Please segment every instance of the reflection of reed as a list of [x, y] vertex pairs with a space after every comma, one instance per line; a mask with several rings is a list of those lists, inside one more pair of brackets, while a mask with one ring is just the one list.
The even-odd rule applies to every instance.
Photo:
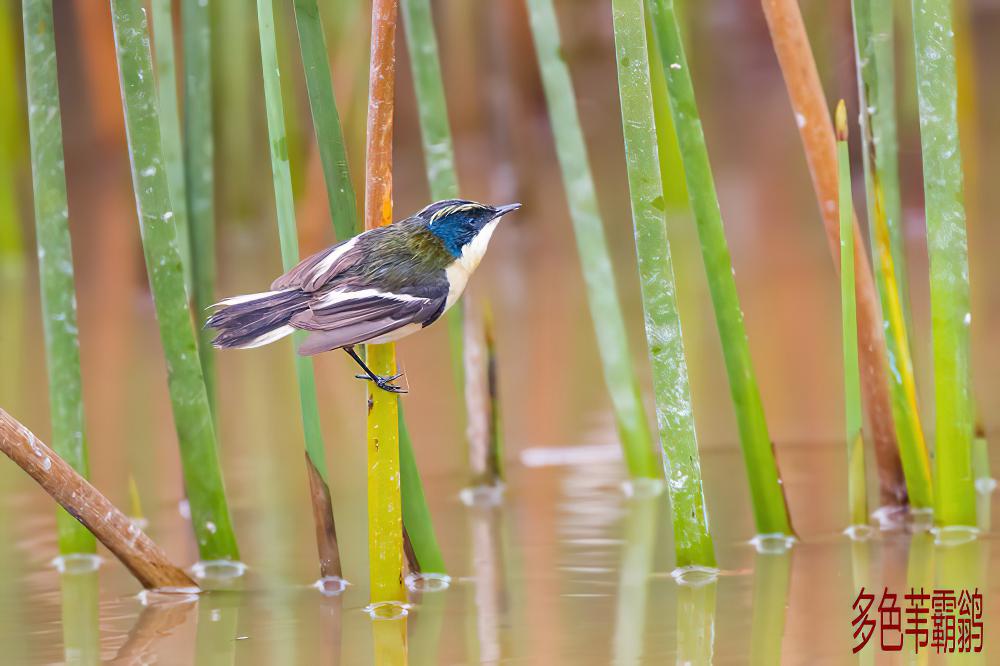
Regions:
[[412, 652], [415, 664], [435, 664], [440, 662], [438, 655], [445, 609], [448, 599], [448, 595], [442, 592], [437, 591], [423, 594], [417, 600], [417, 610], [409, 616], [408, 620], [412, 625], [410, 629], [410, 644], [407, 652]]
[[757, 553], [755, 561], [753, 591], [753, 614], [751, 622], [751, 664], [777, 664], [781, 662], [781, 654], [785, 625], [785, 611], [788, 600], [791, 557], [790, 550], [779, 553]]
[[195, 604], [195, 600], [187, 596], [181, 596], [178, 601], [167, 600], [151, 603], [143, 609], [127, 636], [125, 643], [120, 647], [111, 663], [116, 664], [137, 664], [154, 663], [158, 644], [162, 639], [172, 634], [175, 629], [186, 622]]
[[[851, 549], [851, 565], [853, 584], [853, 589], [851, 594], [852, 602], [863, 588], [868, 592], [872, 591], [870, 555], [870, 542], [866, 539], [851, 539], [850, 545]], [[877, 647], [869, 643], [858, 655], [858, 664], [874, 664], [874, 654]], [[873, 633], [872, 638], [876, 638]]]
[[498, 662], [502, 656], [500, 637], [501, 619], [506, 613], [508, 603], [504, 581], [504, 563], [499, 530], [500, 509], [493, 507], [473, 508], [471, 510], [472, 556], [472, 565], [476, 578], [473, 589], [476, 621], [476, 636], [478, 640], [478, 656], [481, 663]]
[[[913, 533], [910, 539], [906, 573], [906, 583], [904, 594], [909, 593], [911, 589], [928, 591], [933, 587], [934, 571], [934, 561], [933, 538], [928, 531]], [[913, 642], [916, 636], [905, 636], [904, 647], [904, 653], [908, 655], [908, 664], [927, 664], [928, 656], [926, 650], [918, 653], [914, 648]]]
[[[971, 595], [978, 591], [984, 599], [988, 599], [984, 569], [986, 554], [986, 540], [976, 539], [956, 545], [943, 545], [939, 543], [934, 547], [934, 560], [935, 568], [933, 589], [938, 590], [953, 590], [956, 600], [966, 591]], [[960, 663], [986, 663], [985, 652], [974, 652], [958, 655], [949, 654], [949, 663], [956, 661]], [[956, 625], [954, 650], [958, 650], [960, 631]], [[979, 640], [973, 637], [971, 644], [973, 649], [979, 644]], [[982, 630], [984, 634], [989, 630], [989, 625], [985, 624]], [[986, 639], [983, 635], [983, 648], [985, 649]], [[984, 613], [984, 619], [987, 624], [989, 620]], [[930, 594], [931, 590], [925, 588], [925, 592]], [[958, 619], [958, 607], [955, 612]]]
[[372, 630], [374, 642], [374, 665], [379, 666], [405, 666], [408, 662], [407, 637], [407, 620], [405, 616], [397, 619], [380, 619], [372, 621]]
[[647, 495], [630, 498], [626, 505], [624, 540], [619, 567], [619, 585], [614, 638], [614, 664], [619, 665], [640, 663], [643, 655], [643, 640], [647, 602], [648, 584], [656, 538], [656, 528], [659, 511], [659, 495]]
[[196, 663], [200, 666], [212, 666], [235, 663], [236, 630], [239, 613], [239, 602], [242, 595], [224, 592], [216, 592], [203, 595], [198, 604], [198, 620], [196, 640]]
[[714, 639], [716, 596], [717, 581], [713, 579], [703, 585], [679, 585], [677, 589], [677, 664], [712, 664]]
[[63, 636], [65, 663], [71, 666], [80, 666], [100, 663], [100, 641], [98, 595], [98, 574], [96, 570], [82, 573], [66, 574], [61, 575]]

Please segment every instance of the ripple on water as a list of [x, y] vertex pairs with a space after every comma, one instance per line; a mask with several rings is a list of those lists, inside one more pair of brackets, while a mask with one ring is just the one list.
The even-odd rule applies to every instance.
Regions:
[[424, 572], [426, 573], [411, 573], [406, 576], [405, 581], [408, 588], [413, 591], [428, 592], [435, 592], [445, 590], [449, 588], [452, 580], [449, 575], [440, 573]]
[[51, 561], [53, 565], [61, 574], [80, 574], [93, 572], [98, 570], [102, 562], [101, 557], [95, 554], [72, 553], [58, 556]]
[[390, 620], [399, 619], [407, 616], [409, 611], [413, 607], [409, 604], [393, 601], [371, 603], [363, 609], [372, 619], [379, 620]]

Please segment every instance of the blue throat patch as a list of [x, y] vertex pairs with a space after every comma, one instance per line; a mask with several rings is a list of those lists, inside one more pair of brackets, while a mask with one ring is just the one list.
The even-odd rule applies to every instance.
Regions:
[[481, 228], [475, 215], [464, 211], [460, 211], [451, 214], [429, 224], [428, 229], [434, 234], [441, 239], [445, 247], [451, 255], [457, 258], [461, 256], [463, 247], [474, 239]]

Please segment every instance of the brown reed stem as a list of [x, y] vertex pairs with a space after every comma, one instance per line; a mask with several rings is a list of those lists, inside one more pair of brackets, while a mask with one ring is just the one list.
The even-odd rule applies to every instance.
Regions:
[[29, 430], [5, 411], [0, 408], [0, 449], [30, 476], [71, 515], [77, 519], [120, 560], [146, 589], [184, 588], [193, 591], [199, 590], [197, 584], [182, 570], [170, 562], [164, 552], [122, 512], [115, 507], [109, 500]]
[[[839, 275], [840, 257], [837, 156], [834, 132], [822, 86], [797, 0], [761, 0], [774, 47], [794, 111], [835, 268]], [[871, 430], [880, 482], [880, 499], [883, 504], [906, 504], [907, 495], [892, 415], [887, 369], [888, 363], [877, 294], [863, 239], [855, 216], [854, 224], [855, 276], [862, 392], [865, 411]]]

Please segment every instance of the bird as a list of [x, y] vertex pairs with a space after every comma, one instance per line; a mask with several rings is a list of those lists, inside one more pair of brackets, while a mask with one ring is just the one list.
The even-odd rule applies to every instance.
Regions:
[[432, 324], [460, 298], [470, 277], [480, 263], [500, 219], [522, 206], [518, 203], [498, 207], [463, 199], [448, 199], [429, 204], [414, 215], [383, 227], [369, 230], [308, 257], [272, 282], [269, 291], [229, 297], [211, 307], [217, 308], [204, 325], [218, 332], [212, 343], [215, 348], [250, 349], [270, 344], [299, 330], [308, 332], [297, 353], [307, 356], [342, 348], [365, 372], [357, 378], [371, 380], [378, 388], [395, 394], [407, 391], [394, 382], [403, 375], [380, 376], [371, 370], [355, 349], [355, 345], [394, 342]]

